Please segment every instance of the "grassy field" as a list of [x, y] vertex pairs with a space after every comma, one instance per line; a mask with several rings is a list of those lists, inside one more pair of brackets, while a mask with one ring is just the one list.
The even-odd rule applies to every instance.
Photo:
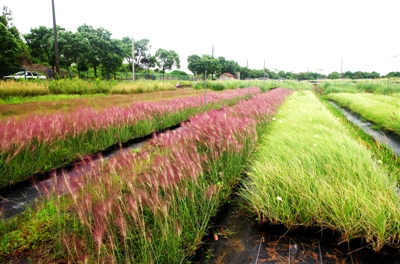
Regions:
[[304, 226], [318, 226], [336, 231], [340, 234], [339, 242], [347, 242], [356, 238], [363, 238], [365, 243], [376, 250], [380, 250], [385, 244], [398, 247], [400, 231], [400, 211], [398, 207], [400, 201], [396, 184], [397, 175], [393, 175], [393, 171], [362, 144], [350, 136], [352, 133], [346, 129], [344, 125], [324, 107], [311, 92], [298, 92], [290, 96], [276, 116], [260, 146], [250, 169], [249, 178], [245, 183], [241, 192], [258, 216], [259, 223], [283, 224], [289, 227]]
[[[7, 102], [8, 101], [15, 97], [31, 97], [35, 96], [68, 94], [77, 95], [100, 94], [127, 94], [175, 90], [176, 88], [177, 81], [119, 81], [110, 81], [98, 79], [93, 81], [84, 80], [76, 78], [74, 79], [65, 79], [46, 81], [12, 81], [0, 82], [0, 99]], [[190, 81], [182, 81], [181, 84], [189, 86], [193, 83]]]

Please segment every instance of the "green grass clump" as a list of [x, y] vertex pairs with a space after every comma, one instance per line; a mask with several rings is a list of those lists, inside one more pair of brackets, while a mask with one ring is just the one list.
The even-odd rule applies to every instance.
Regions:
[[400, 100], [396, 97], [368, 93], [360, 94], [336, 93], [334, 94], [329, 94], [327, 98], [336, 102], [341, 106], [349, 109], [358, 114], [363, 118], [374, 123], [376, 127], [395, 133], [400, 135]]
[[371, 152], [356, 140], [349, 136], [349, 132], [342, 123], [329, 112], [316, 98], [311, 92], [299, 92], [292, 95], [282, 107], [269, 129], [269, 133], [264, 137], [250, 169], [249, 178], [241, 192], [258, 215], [260, 222], [269, 222], [275, 224], [283, 224], [289, 227], [300, 226], [319, 226], [337, 231], [341, 234], [341, 241], [349, 241], [355, 238], [362, 238], [377, 251], [385, 245], [398, 246], [400, 233], [400, 216], [398, 191], [395, 180], [381, 160], [375, 159]]
[[380, 94], [385, 94], [400, 93], [400, 84], [397, 79], [384, 79], [362, 80], [356, 80], [343, 79], [337, 80], [323, 81], [319, 86], [324, 90], [326, 94], [333, 93], [359, 93], [364, 92]]

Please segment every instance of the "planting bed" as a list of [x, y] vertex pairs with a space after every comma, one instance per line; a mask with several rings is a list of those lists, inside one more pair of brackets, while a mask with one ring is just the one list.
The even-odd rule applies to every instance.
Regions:
[[286, 226], [290, 228], [315, 226], [332, 230], [339, 234], [336, 241], [341, 244], [360, 239], [364, 245], [376, 251], [381, 251], [386, 244], [395, 248], [399, 247], [400, 225], [400, 211], [398, 207], [400, 201], [396, 185], [397, 171], [389, 170], [390, 166], [384, 163], [375, 156], [358, 141], [351, 137], [349, 131], [309, 92], [300, 92], [291, 96], [275, 117], [276, 119], [270, 127], [269, 133], [263, 140], [250, 169], [249, 180], [245, 182], [241, 192], [256, 214], [260, 224], [267, 223]]
[[[22, 215], [3, 224], [0, 245], [0, 255], [21, 252], [30, 248], [32, 253], [47, 252], [50, 245], [54, 254], [36, 255], [42, 261], [91, 262], [181, 263], [198, 247], [209, 223], [210, 218], [221, 204], [225, 203], [237, 182], [248, 157], [254, 148], [259, 133], [263, 131], [271, 116], [290, 91], [282, 89], [276, 89], [265, 94], [260, 94], [249, 100], [239, 102], [236, 106], [198, 115], [183, 125], [183, 129], [163, 134], [153, 139], [150, 144], [138, 153], [130, 152], [115, 156], [108, 160], [94, 165], [91, 171], [84, 171], [75, 178], [61, 177], [54, 186], [38, 186], [44, 195], [49, 196], [49, 201], [38, 204], [35, 210], [28, 211]], [[9, 230], [18, 220], [22, 230]], [[39, 240], [31, 233], [40, 232]], [[155, 148], [152, 152], [144, 151]]]
[[[4, 177], [0, 177], [0, 189], [9, 186], [26, 179], [32, 174], [47, 171], [55, 167], [72, 162], [85, 156], [107, 148], [114, 144], [150, 134], [178, 124], [194, 114], [204, 111], [204, 100], [202, 95], [193, 97], [178, 98], [156, 102], [137, 102], [126, 107], [119, 107], [113, 106], [99, 110], [92, 108], [79, 108], [67, 113], [60, 111], [45, 115], [32, 115], [22, 118], [15, 117], [0, 121], [0, 174]], [[261, 92], [260, 88], [251, 88], [247, 89], [238, 89], [220, 92], [207, 92], [207, 109], [218, 108], [224, 105], [234, 104], [239, 100]]]

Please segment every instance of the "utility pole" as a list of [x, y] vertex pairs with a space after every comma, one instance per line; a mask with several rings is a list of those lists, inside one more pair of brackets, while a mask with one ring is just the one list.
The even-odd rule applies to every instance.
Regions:
[[54, 45], [55, 57], [55, 61], [56, 71], [58, 75], [60, 74], [59, 63], [58, 45], [57, 35], [56, 20], [55, 13], [54, 0], [52, 0], [52, 4], [53, 18], [53, 22], [54, 40]]
[[341, 65], [341, 70], [340, 77], [342, 80], [342, 74], [343, 64], [343, 60], [342, 58]]
[[132, 75], [133, 73], [132, 77], [132, 81], [136, 80], [135, 79], [135, 68], [134, 63], [135, 57], [134, 50], [135, 52], [134, 45], [134, 39], [132, 36]]

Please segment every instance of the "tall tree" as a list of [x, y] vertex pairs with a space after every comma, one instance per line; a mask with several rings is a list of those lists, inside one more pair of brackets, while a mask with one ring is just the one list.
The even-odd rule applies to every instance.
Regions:
[[201, 57], [197, 55], [193, 54], [193, 55], [188, 56], [187, 62], [188, 60], [188, 68], [193, 74], [194, 75], [200, 74], [201, 72], [201, 68], [200, 70], [201, 65], [200, 60], [201, 62]]
[[18, 29], [11, 24], [12, 18], [12, 12], [4, 5], [2, 14], [0, 17], [0, 63], [6, 66], [15, 65], [19, 64], [18, 59], [23, 56], [24, 51], [26, 50], [26, 46], [23, 42], [20, 36]]
[[109, 55], [107, 55], [109, 51], [106, 49], [110, 47], [111, 37], [111, 33], [103, 28], [95, 29], [91, 26], [85, 24], [79, 27], [78, 27], [77, 31], [82, 34], [82, 36], [88, 40], [90, 45], [90, 50], [85, 54], [85, 58], [89, 65], [93, 67], [94, 71], [95, 77], [97, 77], [97, 68], [101, 65], [101, 61], [105, 59]]
[[172, 67], [176, 67], [178, 70], [180, 67], [180, 61], [179, 56], [175, 51], [171, 50], [168, 51], [160, 48], [160, 50], [159, 48], [155, 54], [155, 56], [157, 61], [157, 65], [164, 76], [165, 71], [170, 69], [171, 71]]
[[221, 65], [218, 59], [215, 59], [213, 56], [209, 55], [203, 55], [202, 58], [201, 62], [202, 68], [202, 72], [206, 72], [204, 71], [207, 70], [207, 74], [211, 74], [212, 75], [217, 74], [218, 76], [221, 72]]
[[239, 64], [235, 61], [231, 60], [227, 60], [223, 57], [218, 57], [218, 61], [220, 62], [221, 66], [221, 73], [225, 73], [226, 72], [230, 73], [234, 75], [238, 72], [240, 68]]
[[[47, 63], [52, 66], [54, 72], [55, 63], [54, 48], [54, 35], [53, 28], [47, 28], [43, 26], [38, 27], [40, 28], [31, 28], [30, 33], [23, 35], [30, 50], [30, 54], [35, 58], [39, 60], [39, 62], [43, 62]], [[65, 29], [61, 27], [57, 26], [57, 30], [58, 34], [65, 31]]]
[[107, 78], [110, 78], [110, 74], [115, 74], [116, 70], [121, 67], [124, 57], [123, 44], [121, 40], [117, 39], [112, 39], [109, 44], [108, 51], [105, 57], [101, 59], [102, 67], [102, 75]]
[[90, 44], [88, 40], [84, 36], [84, 34], [79, 32], [75, 33], [68, 31], [64, 31], [59, 33], [58, 42], [59, 47], [60, 61], [67, 67], [67, 71], [69, 71], [69, 67], [73, 64], [77, 64], [82, 63], [86, 59], [85, 56], [90, 50]]
[[[150, 41], [147, 39], [143, 39], [135, 41], [134, 46], [135, 44], [135, 52], [134, 50], [135, 56], [135, 71], [139, 68], [145, 69], [150, 67], [154, 67], [154, 59], [152, 59], [152, 56], [150, 52], [151, 48]], [[129, 63], [131, 70], [132, 68], [132, 39], [128, 37], [123, 37], [122, 40], [122, 46], [124, 54], [124, 59]]]

